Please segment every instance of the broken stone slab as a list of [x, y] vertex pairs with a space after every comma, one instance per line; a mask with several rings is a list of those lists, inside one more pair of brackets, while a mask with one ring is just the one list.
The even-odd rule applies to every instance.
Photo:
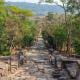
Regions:
[[60, 71], [61, 76], [58, 78], [61, 80], [70, 80], [70, 76], [68, 74], [65, 69], [64, 69]]
[[67, 65], [68, 74], [69, 73], [71, 77], [76, 78], [78, 71], [78, 66], [75, 64], [71, 64], [69, 65], [71, 66]]
[[79, 67], [77, 61], [73, 60], [69, 59], [71, 60], [67, 59], [66, 60], [62, 60], [62, 68], [66, 70], [68, 73], [70, 77], [75, 79], [78, 73]]

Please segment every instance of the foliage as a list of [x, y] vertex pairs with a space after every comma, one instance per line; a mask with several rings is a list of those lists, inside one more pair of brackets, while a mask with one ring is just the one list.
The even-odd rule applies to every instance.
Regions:
[[32, 46], [34, 38], [34, 37], [29, 35], [25, 35], [22, 40], [22, 47], [28, 46], [26, 47], [28, 47]]
[[[63, 8], [64, 9], [64, 13], [65, 23], [59, 22], [58, 23], [58, 19], [61, 20], [58, 18], [56, 22], [59, 24], [53, 26], [55, 27], [51, 28], [51, 26], [49, 24], [47, 25], [48, 29], [47, 31], [50, 32], [51, 37], [52, 35], [55, 36], [55, 37], [57, 44], [58, 47], [63, 47], [63, 44], [66, 44], [67, 50], [67, 52], [71, 53], [70, 52], [71, 45], [73, 45], [76, 52], [79, 52], [80, 50], [79, 45], [80, 47], [80, 34], [79, 36], [80, 32], [80, 1], [78, 0], [60, 0], [62, 3], [62, 5], [60, 5], [57, 3], [55, 2], [53, 2], [57, 4], [56, 5], [57, 5]], [[47, 2], [51, 3], [54, 1], [52, 0], [47, 0]], [[51, 18], [49, 14], [48, 18], [50, 21]], [[69, 13], [71, 14], [66, 14]], [[55, 24], [57, 23], [52, 23]], [[50, 24], [52, 24], [51, 22]]]
[[36, 29], [35, 30], [36, 26], [35, 22], [29, 19], [29, 16], [30, 18], [33, 14], [32, 11], [28, 10], [26, 10], [20, 9], [14, 6], [4, 6], [3, 4], [1, 5], [0, 6], [1, 10], [0, 8], [0, 55], [10, 55], [10, 49], [11, 45], [13, 47], [17, 46], [15, 45], [22, 47], [31, 46], [34, 40]]
[[45, 42], [44, 42], [47, 47], [51, 47], [54, 48], [54, 44], [56, 47], [56, 41], [54, 37], [52, 36], [51, 36], [46, 30], [42, 32], [42, 35]]
[[69, 0], [68, 5], [68, 11], [70, 11], [72, 13], [76, 13], [77, 11], [77, 14], [80, 14], [80, 1], [78, 0]]
[[23, 36], [24, 35], [22, 39], [22, 43], [21, 41], [23, 47], [26, 46], [30, 47], [33, 43], [33, 42], [35, 35], [36, 29], [36, 25], [34, 21], [28, 20], [23, 20], [22, 25], [23, 23], [23, 28], [22, 26], [23, 30], [22, 28], [23, 32]]
[[12, 13], [20, 15], [28, 16], [32, 16], [33, 14], [31, 10], [27, 10], [21, 9], [15, 6], [9, 6], [10, 9]]
[[63, 48], [63, 44], [66, 42], [67, 38], [67, 31], [63, 25], [62, 25], [58, 27], [54, 30], [53, 34], [54, 32], [53, 36], [54, 35], [57, 43], [57, 47], [61, 49]]
[[2, 6], [4, 4], [4, 0], [0, 0], [0, 5]]
[[47, 2], [51, 3], [55, 0], [44, 0]]
[[53, 13], [49, 12], [48, 13], [47, 17], [49, 21], [52, 21], [53, 19]]
[[75, 16], [72, 24], [73, 24], [72, 32], [72, 36], [73, 46], [75, 50], [75, 53], [76, 51], [79, 55], [80, 53], [80, 34], [79, 36], [80, 32], [80, 17], [78, 16], [79, 17]]
[[73, 43], [74, 44], [75, 52], [78, 52], [76, 53], [80, 55], [80, 39], [78, 38], [76, 38]]

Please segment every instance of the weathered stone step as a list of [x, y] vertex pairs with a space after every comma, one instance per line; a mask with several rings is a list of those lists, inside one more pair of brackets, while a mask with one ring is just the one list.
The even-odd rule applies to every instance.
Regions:
[[59, 77], [58, 80], [69, 80], [65, 77]]
[[73, 60], [63, 60], [62, 63], [62, 68], [66, 70], [71, 78], [76, 79], [76, 78], [78, 74], [79, 67], [77, 62]]

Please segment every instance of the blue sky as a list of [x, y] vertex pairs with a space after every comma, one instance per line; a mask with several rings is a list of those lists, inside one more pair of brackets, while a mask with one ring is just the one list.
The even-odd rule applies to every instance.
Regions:
[[[17, 2], [28, 2], [35, 3], [39, 2], [39, 0], [4, 0], [6, 1]], [[60, 3], [60, 0], [53, 0], [55, 1], [59, 3]]]

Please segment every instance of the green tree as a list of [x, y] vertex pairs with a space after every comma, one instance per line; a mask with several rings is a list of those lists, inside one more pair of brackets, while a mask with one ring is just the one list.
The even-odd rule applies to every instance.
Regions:
[[28, 47], [26, 46], [30, 47], [33, 43], [36, 31], [36, 23], [34, 21], [30, 20], [26, 20], [28, 19], [22, 21], [23, 27], [22, 26], [23, 30], [23, 36], [24, 34], [22, 41], [23, 48], [24, 47]]
[[53, 36], [54, 34], [56, 41], [58, 50], [60, 50], [61, 51], [63, 47], [63, 46], [66, 42], [67, 38], [67, 31], [63, 25], [62, 25], [58, 27], [54, 30], [53, 34], [54, 32]]
[[21, 9], [15, 6], [9, 6], [9, 10], [11, 11], [11, 14], [16, 14], [14, 15], [23, 16], [30, 17], [34, 14], [33, 13], [31, 10], [27, 10]]

